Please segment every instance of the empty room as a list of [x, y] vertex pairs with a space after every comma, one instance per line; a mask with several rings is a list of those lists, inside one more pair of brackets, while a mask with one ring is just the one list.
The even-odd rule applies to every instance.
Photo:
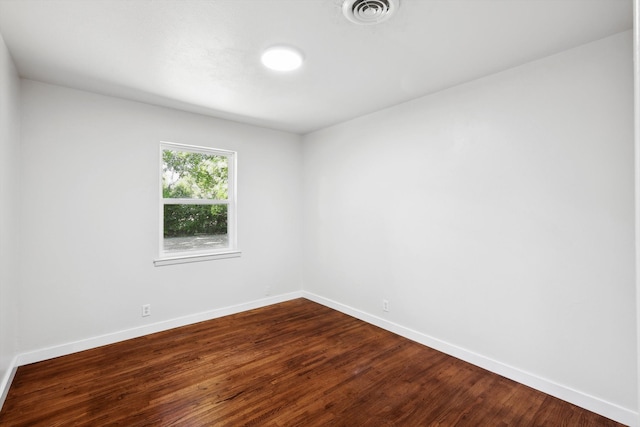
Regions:
[[239, 426], [640, 426], [637, 260], [638, 195], [638, 0], [0, 0], [0, 426]]

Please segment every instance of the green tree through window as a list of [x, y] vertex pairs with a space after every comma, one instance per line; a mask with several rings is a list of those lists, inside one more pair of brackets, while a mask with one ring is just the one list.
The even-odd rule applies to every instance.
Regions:
[[202, 148], [186, 147], [175, 147], [174, 144], [162, 147], [162, 183], [163, 251], [168, 252], [181, 252], [199, 250], [213, 250], [229, 247], [229, 206], [232, 201], [229, 197], [230, 187], [230, 160], [234, 153], [221, 152]]

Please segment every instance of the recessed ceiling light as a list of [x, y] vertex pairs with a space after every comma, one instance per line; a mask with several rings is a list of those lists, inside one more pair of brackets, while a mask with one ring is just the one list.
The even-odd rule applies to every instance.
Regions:
[[292, 71], [301, 67], [303, 60], [302, 52], [294, 48], [286, 46], [275, 46], [265, 50], [261, 57], [263, 65], [270, 69], [278, 71]]

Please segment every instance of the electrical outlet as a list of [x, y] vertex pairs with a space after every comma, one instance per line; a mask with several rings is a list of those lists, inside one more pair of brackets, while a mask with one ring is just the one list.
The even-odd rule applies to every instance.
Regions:
[[269, 285], [265, 287], [265, 291], [264, 295], [266, 296], [270, 296], [271, 294], [271, 285], [270, 287]]
[[146, 304], [142, 305], [142, 316], [145, 317], [150, 316], [151, 314], [151, 308], [150, 304]]
[[389, 301], [385, 299], [385, 300], [382, 301], [382, 308], [384, 312], [389, 312], [390, 307], [389, 306]]

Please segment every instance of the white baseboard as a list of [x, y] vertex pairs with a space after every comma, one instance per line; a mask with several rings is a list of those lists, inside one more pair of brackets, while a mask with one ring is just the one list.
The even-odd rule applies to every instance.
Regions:
[[624, 424], [633, 427], [640, 427], [639, 414], [636, 412], [562, 385], [465, 349], [365, 312], [309, 292], [302, 291], [303, 297], [389, 331], [482, 368], [560, 399]]
[[99, 336], [42, 349], [18, 355], [16, 366], [20, 366], [70, 354], [146, 335], [221, 317], [278, 303], [302, 297], [302, 291], [297, 291], [291, 293], [273, 296], [236, 305], [212, 310], [133, 328]]
[[0, 410], [3, 406], [5, 401], [11, 384], [15, 375], [17, 368], [17, 356], [12, 359], [12, 360], [0, 382]]

